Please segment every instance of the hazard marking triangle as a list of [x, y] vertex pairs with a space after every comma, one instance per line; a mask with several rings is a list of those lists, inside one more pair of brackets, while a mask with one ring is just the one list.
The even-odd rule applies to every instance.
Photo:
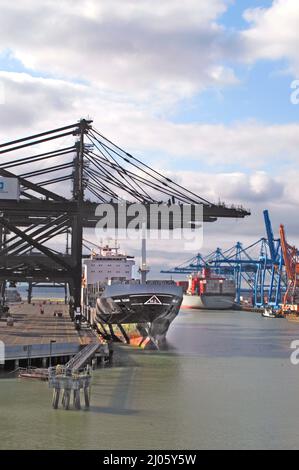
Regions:
[[145, 302], [144, 304], [159, 304], [161, 305], [162, 303], [157, 297], [156, 295], [153, 295], [150, 299]]

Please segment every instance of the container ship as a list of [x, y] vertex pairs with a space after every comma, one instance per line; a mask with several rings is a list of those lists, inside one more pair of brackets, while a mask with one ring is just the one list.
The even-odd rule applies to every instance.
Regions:
[[146, 283], [140, 283], [137, 281], [131, 281], [122, 283], [115, 283], [107, 286], [104, 290], [101, 296], [97, 298], [96, 305], [96, 319], [99, 331], [104, 335], [111, 335], [115, 338], [122, 339], [127, 343], [144, 348], [160, 348], [165, 344], [166, 336], [170, 325], [177, 315], [181, 305], [183, 297], [183, 293], [181, 287], [176, 286], [174, 282], [168, 281], [146, 281]]
[[141, 276], [140, 280], [133, 280], [132, 272], [135, 262], [133, 257], [120, 253], [118, 247], [111, 248], [107, 245], [101, 249], [99, 253], [92, 252], [90, 259], [84, 260], [84, 274], [88, 299], [84, 302], [96, 308], [94, 323], [99, 333], [105, 338], [120, 341], [143, 348], [159, 348], [165, 345], [166, 334], [171, 323], [178, 314], [183, 298], [183, 291], [181, 287], [176, 285], [174, 281], [146, 280], [146, 276], [149, 270], [146, 263], [145, 246], [145, 240], [143, 240], [142, 261], [139, 271]]
[[224, 277], [213, 275], [209, 268], [204, 268], [201, 273], [194, 275], [190, 275], [189, 280], [185, 282], [179, 281], [177, 284], [183, 288], [185, 292], [183, 297], [182, 308], [189, 309], [197, 309], [220, 310], [229, 309], [233, 307], [236, 293], [235, 283], [234, 280], [228, 279]]

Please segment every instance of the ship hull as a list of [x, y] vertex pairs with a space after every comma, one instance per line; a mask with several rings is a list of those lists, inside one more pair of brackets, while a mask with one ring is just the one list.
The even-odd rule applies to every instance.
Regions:
[[154, 344], [161, 345], [165, 340], [167, 332], [171, 323], [178, 314], [183, 298], [182, 289], [172, 284], [157, 284], [115, 284], [106, 287], [101, 297], [98, 298], [96, 304], [96, 321], [103, 327], [104, 331], [114, 332], [121, 324], [120, 328], [126, 341], [126, 342], [131, 343], [130, 333], [121, 326], [135, 324], [137, 330], [141, 335], [141, 343], [149, 346]]
[[206, 294], [200, 295], [188, 295], [184, 295], [182, 304], [181, 308], [197, 309], [218, 310], [222, 310], [231, 309], [234, 304], [234, 295], [204, 295]]

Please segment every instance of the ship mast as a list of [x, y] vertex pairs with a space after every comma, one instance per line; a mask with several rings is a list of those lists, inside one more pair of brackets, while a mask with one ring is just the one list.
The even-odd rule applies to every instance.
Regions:
[[148, 273], [150, 269], [149, 268], [147, 264], [146, 255], [146, 243], [145, 224], [143, 224], [142, 229], [142, 238], [141, 257], [141, 266], [140, 264], [139, 272], [141, 276], [141, 284], [145, 284], [146, 282], [147, 273]]

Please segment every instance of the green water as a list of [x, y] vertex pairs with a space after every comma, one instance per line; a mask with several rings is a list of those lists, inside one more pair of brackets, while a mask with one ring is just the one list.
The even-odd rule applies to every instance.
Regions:
[[289, 357], [291, 352], [290, 342], [299, 338], [299, 325], [290, 323], [282, 319], [262, 319], [259, 314], [232, 312], [189, 312], [180, 314], [169, 332], [169, 350], [165, 352], [148, 352], [123, 349], [117, 367], [99, 370], [94, 375], [92, 394], [92, 405], [90, 411], [74, 411], [52, 410], [51, 405], [51, 392], [44, 383], [9, 379], [0, 380], [0, 449], [145, 449], [282, 448], [299, 448], [299, 366], [291, 365]]

